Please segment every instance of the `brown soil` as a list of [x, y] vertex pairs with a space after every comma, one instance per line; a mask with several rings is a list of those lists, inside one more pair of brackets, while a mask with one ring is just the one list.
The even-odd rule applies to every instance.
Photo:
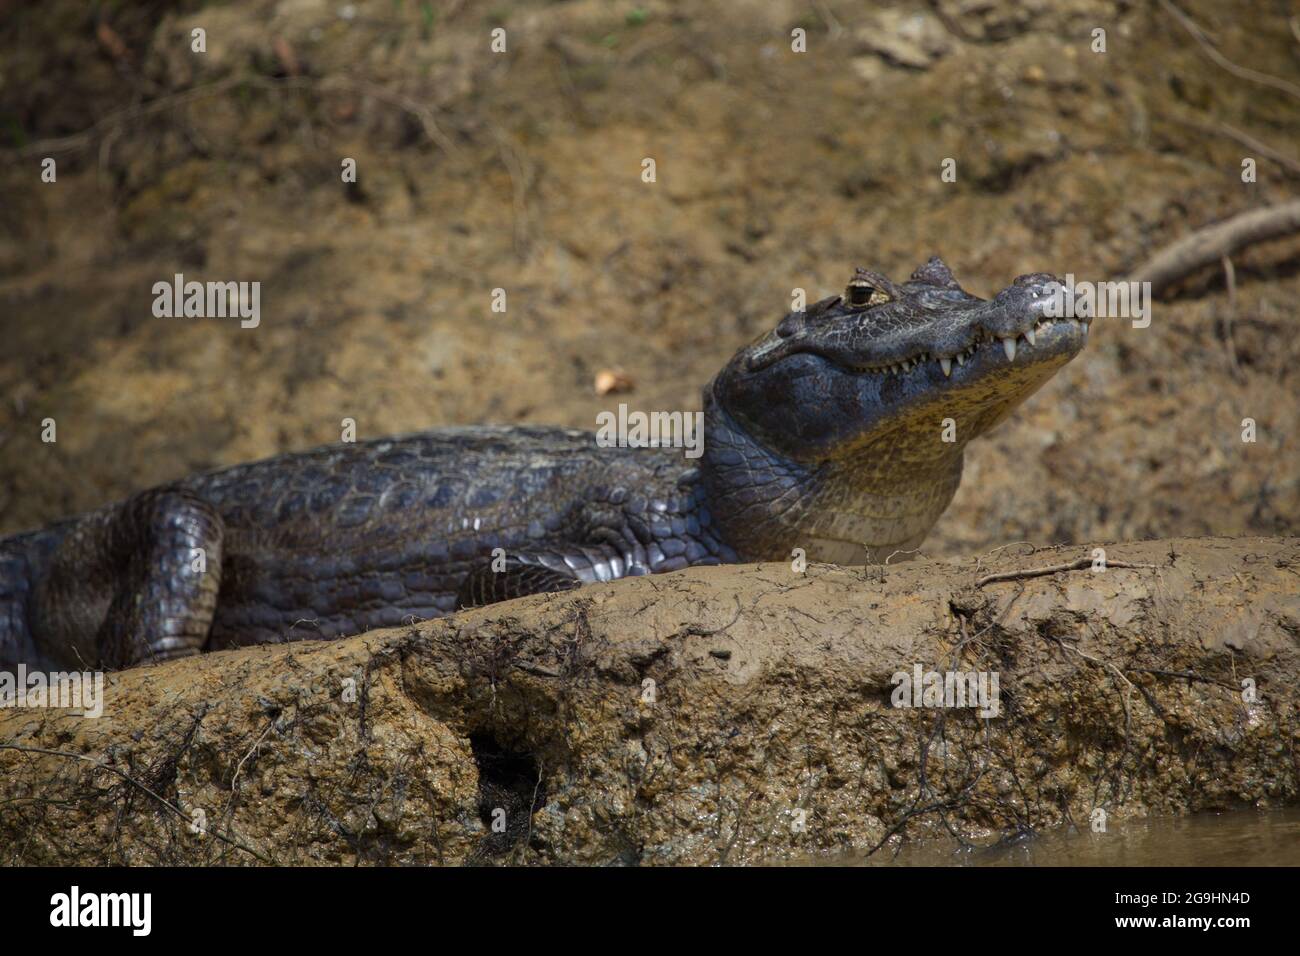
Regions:
[[[898, 567], [793, 569], [776, 564], [700, 569], [529, 598], [415, 626], [346, 639], [225, 651], [109, 676], [102, 717], [89, 720], [65, 711], [0, 710], [0, 864], [379, 863], [760, 863], [895, 848], [909, 839], [944, 835], [983, 846], [1059, 824], [1091, 830], [1098, 821], [1198, 810], [1292, 805], [1300, 794], [1300, 593], [1300, 538], [1160, 541], [1108, 547], [1109, 567], [976, 585], [989, 572], [1043, 568], [1089, 554], [1085, 549], [1008, 549], [957, 565], [922, 561]], [[893, 707], [894, 674], [923, 670], [981, 671], [999, 676], [999, 713]]]

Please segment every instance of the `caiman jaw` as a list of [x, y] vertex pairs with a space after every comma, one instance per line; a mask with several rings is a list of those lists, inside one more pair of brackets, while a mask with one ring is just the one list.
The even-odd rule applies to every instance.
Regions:
[[[900, 288], [889, 284], [888, 299], [868, 305], [853, 305], [852, 296], [862, 294], [853, 282], [844, 296], [818, 303], [804, 315], [792, 313], [773, 331], [750, 347], [745, 366], [751, 372], [759, 372], [794, 354], [816, 354], [847, 372], [902, 375], [933, 362], [947, 379], [987, 345], [999, 346], [1009, 364], [1027, 353], [1032, 360], [1066, 351], [1072, 354], [1081, 348], [1091, 321], [1050, 317], [1045, 312], [1060, 282], [1046, 273], [1023, 276], [991, 301], [980, 300], [953, 286], [935, 288], [913, 281]], [[855, 283], [876, 274], [859, 270]], [[1038, 338], [1046, 332], [1048, 340], [1040, 350]]]
[[[736, 355], [706, 391], [706, 411], [713, 423], [706, 439], [706, 478], [719, 496], [747, 502], [733, 521], [723, 516], [728, 534], [744, 542], [743, 553], [764, 555], [767, 542], [806, 538], [829, 560], [857, 560], [880, 550], [918, 544], [947, 505], [959, 482], [965, 445], [997, 424], [1082, 349], [1089, 328], [1081, 321], [1048, 316], [1060, 282], [1046, 274], [1023, 275], [989, 301], [965, 293], [942, 262], [934, 258], [899, 286], [877, 273], [859, 269], [845, 293], [786, 316], [775, 329]], [[787, 507], [785, 485], [802, 486], [807, 506], [798, 513]], [[767, 473], [733, 472], [733, 461], [750, 461], [767, 454]]]
[[988, 336], [978, 331], [971, 345], [955, 353], [943, 354], [922, 353], [896, 363], [871, 366], [846, 366], [849, 370], [862, 373], [900, 375], [931, 362], [936, 363], [945, 376], [951, 378], [953, 371], [963, 368], [982, 346], [1001, 350], [1008, 363], [1014, 363], [1019, 355], [1021, 361], [1032, 360], [1041, 334], [1055, 334], [1058, 330], [1054, 327], [1059, 323], [1066, 323], [1068, 335], [1076, 335], [1086, 341], [1091, 320], [1043, 318], [1021, 333], [997, 337]]
[[[1049, 316], [1060, 282], [1044, 273], [1021, 276], [989, 301], [964, 292], [942, 263], [933, 259], [900, 287], [879, 274], [859, 269], [844, 296], [821, 301], [803, 313], [791, 313], [771, 332], [737, 355], [718, 379], [726, 407], [789, 450], [797, 460], [840, 457], [846, 448], [881, 438], [918, 416], [927, 421], [948, 406], [965, 417], [962, 444], [988, 428], [1082, 349], [1089, 328], [1083, 321]], [[815, 403], [833, 402], [834, 412], [770, 413], [757, 406], [798, 401], [802, 395]]]

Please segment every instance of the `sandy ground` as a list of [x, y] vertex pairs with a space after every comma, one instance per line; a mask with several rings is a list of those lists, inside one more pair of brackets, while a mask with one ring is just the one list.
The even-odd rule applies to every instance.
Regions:
[[[0, 3], [0, 359], [0, 533], [19, 531], [193, 471], [337, 440], [346, 416], [364, 437], [461, 422], [544, 422], [594, 428], [596, 412], [624, 400], [641, 409], [697, 409], [702, 385], [736, 348], [781, 318], [797, 286], [814, 298], [838, 290], [857, 264], [903, 277], [930, 253], [941, 253], [973, 292], [989, 295], [1019, 273], [1042, 270], [1100, 279], [1122, 275], [1160, 246], [1207, 222], [1291, 196], [1297, 173], [1224, 134], [1225, 124], [1295, 158], [1300, 122], [1294, 96], [1217, 68], [1160, 4], [938, 1], [864, 9], [852, 2], [333, 2], [309, 0], [120, 4]], [[1193, 277], [1157, 308], [1150, 329], [1099, 321], [1089, 350], [996, 433], [970, 450], [962, 491], [925, 546], [927, 555], [964, 553], [1021, 539], [1045, 543], [1185, 534], [1295, 533], [1300, 513], [1295, 320], [1300, 243], [1282, 241], [1237, 256], [1234, 297], [1217, 270]], [[1300, 48], [1279, 4], [1182, 2], [1229, 60], [1294, 80]], [[255, 330], [224, 320], [155, 319], [151, 285], [180, 271], [188, 278], [262, 282], [262, 322]], [[594, 395], [597, 370], [621, 366], [636, 384], [627, 395]], [[1241, 183], [1242, 157], [1258, 159], [1258, 182]], [[340, 183], [342, 158], [357, 160], [358, 183]], [[189, 51], [192, 28], [207, 30], [207, 53]], [[492, 54], [490, 30], [506, 29], [507, 53]], [[44, 157], [57, 160], [57, 182], [39, 182]], [[1107, 53], [1089, 50], [1093, 28], [1106, 29]], [[807, 30], [807, 53], [791, 52], [792, 29]], [[507, 290], [507, 312], [491, 312], [492, 289]], [[957, 182], [939, 180], [944, 158], [957, 160]], [[1240, 440], [1245, 417], [1258, 422], [1258, 442]], [[39, 440], [45, 418], [57, 421], [57, 443]], [[657, 182], [641, 181], [643, 158], [656, 160]]]

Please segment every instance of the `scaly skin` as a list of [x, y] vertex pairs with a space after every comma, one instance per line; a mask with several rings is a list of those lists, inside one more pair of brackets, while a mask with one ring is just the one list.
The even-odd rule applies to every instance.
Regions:
[[[738, 560], [786, 560], [797, 547], [811, 559], [863, 564], [917, 547], [958, 488], [964, 445], [996, 424], [1080, 350], [1088, 328], [1075, 321], [1042, 321], [1050, 275], [1025, 276], [988, 302], [966, 294], [934, 258], [902, 285], [860, 269], [844, 294], [785, 317], [775, 330], [739, 352], [705, 389], [705, 454], [696, 463], [674, 448], [599, 448], [589, 432], [533, 427], [449, 429], [292, 454], [189, 478], [37, 532], [0, 541], [0, 665], [117, 667], [243, 644], [342, 636], [507, 598], [635, 575]], [[1025, 334], [1013, 359], [1001, 340]]]

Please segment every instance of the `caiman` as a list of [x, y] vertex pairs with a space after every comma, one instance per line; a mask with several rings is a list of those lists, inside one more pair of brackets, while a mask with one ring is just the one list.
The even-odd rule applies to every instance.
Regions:
[[901, 285], [874, 271], [858, 269], [843, 293], [786, 315], [775, 328], [738, 352], [703, 390], [704, 449], [697, 460], [667, 447], [602, 447], [588, 431], [539, 427], [463, 427], [322, 448], [192, 476], [47, 528], [0, 541], [0, 664], [115, 668], [238, 645], [343, 636], [515, 597], [698, 565], [790, 559], [798, 548], [811, 560], [851, 564], [879, 562], [917, 547], [956, 493], [967, 443], [991, 429], [1081, 350], [1087, 322], [1051, 317], [1055, 277], [1025, 274], [988, 301], [965, 292], [942, 261], [934, 257]]

